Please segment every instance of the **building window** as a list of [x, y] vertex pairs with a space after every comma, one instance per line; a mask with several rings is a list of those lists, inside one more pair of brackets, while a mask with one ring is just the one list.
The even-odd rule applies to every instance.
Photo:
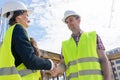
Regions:
[[117, 59], [116, 64], [120, 64], [120, 60], [118, 60]]
[[120, 66], [117, 66], [117, 69], [120, 70]]
[[119, 74], [120, 76], [120, 71]]

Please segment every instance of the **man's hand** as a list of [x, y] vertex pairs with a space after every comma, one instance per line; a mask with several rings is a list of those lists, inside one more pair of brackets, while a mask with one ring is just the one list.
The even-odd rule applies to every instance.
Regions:
[[56, 77], [64, 74], [65, 70], [65, 65], [63, 64], [57, 64], [54, 68], [54, 69], [50, 71], [51, 77]]

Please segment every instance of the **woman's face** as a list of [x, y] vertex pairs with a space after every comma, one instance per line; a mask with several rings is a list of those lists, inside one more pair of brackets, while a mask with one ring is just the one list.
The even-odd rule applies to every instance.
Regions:
[[28, 18], [28, 14], [29, 13], [25, 12], [24, 13], [16, 17], [16, 22], [21, 24], [21, 26], [22, 24], [24, 28], [28, 28], [28, 24], [30, 21]]

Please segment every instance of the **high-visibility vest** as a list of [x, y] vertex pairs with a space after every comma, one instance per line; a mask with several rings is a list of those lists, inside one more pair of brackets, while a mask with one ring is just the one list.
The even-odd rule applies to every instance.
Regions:
[[67, 80], [103, 80], [103, 76], [102, 74], [101, 67], [98, 56], [96, 48], [96, 32], [94, 31], [92, 32], [83, 32], [78, 43], [78, 44], [77, 46], [73, 38], [71, 37], [69, 40], [63, 41], [62, 46], [62, 53], [64, 57], [65, 63], [67, 68], [66, 71]]
[[15, 65], [15, 60], [12, 54], [11, 48], [12, 36], [13, 30], [16, 24], [12, 25], [14, 26], [9, 27], [9, 28], [6, 32], [3, 42], [0, 48], [0, 80], [39, 80], [40, 76], [41, 78], [40, 71], [38, 70], [33, 70], [27, 69], [23, 63], [21, 64], [16, 68]]

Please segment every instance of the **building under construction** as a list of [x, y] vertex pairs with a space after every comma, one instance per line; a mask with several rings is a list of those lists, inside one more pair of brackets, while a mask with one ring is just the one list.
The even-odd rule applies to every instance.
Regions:
[[107, 55], [111, 64], [110, 63], [111, 67], [111, 71], [112, 79], [115, 80], [120, 80], [120, 48], [116, 48], [114, 49], [113, 49], [109, 51], [106, 52]]

